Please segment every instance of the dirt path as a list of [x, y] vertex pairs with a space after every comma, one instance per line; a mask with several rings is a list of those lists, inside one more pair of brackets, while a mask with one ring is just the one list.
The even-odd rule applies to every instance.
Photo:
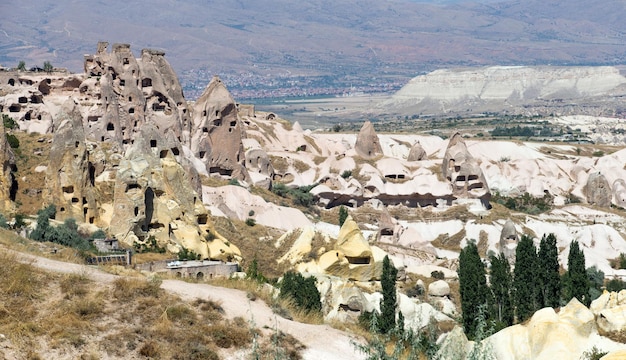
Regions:
[[[189, 283], [178, 280], [163, 280], [161, 287], [165, 290], [177, 295], [186, 300], [193, 300], [197, 298], [210, 299], [220, 302], [227, 318], [241, 317], [254, 323], [256, 327], [261, 328], [265, 327], [279, 330], [292, 335], [307, 347], [303, 354], [304, 359], [318, 360], [323, 359], [360, 359], [365, 357], [356, 351], [351, 342], [352, 336], [327, 325], [311, 325], [288, 320], [275, 315], [263, 300], [249, 301], [244, 291], [203, 284]], [[62, 273], [73, 273], [84, 274], [95, 281], [102, 283], [110, 283], [119, 277], [85, 265], [73, 264], [13, 251], [0, 246], [6, 251], [15, 253], [19, 260], [48, 271]]]

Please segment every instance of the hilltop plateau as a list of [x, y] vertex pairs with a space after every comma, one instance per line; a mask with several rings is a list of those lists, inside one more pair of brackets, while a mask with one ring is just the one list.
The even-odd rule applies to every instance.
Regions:
[[[626, 151], [616, 130], [622, 119], [587, 115], [554, 116], [549, 124], [532, 117], [509, 117], [510, 122], [489, 123], [493, 118], [474, 119], [469, 130], [461, 119], [451, 120], [447, 133], [382, 131], [380, 122], [362, 121], [357, 131], [318, 131], [284, 119], [280, 113], [259, 111], [234, 99], [223, 80], [214, 76], [196, 101], [186, 99], [177, 76], [161, 50], [143, 49], [137, 59], [128, 44], [99, 43], [95, 53], [84, 56], [83, 73], [0, 70], [0, 111], [2, 118], [0, 212], [18, 232], [45, 246], [74, 246], [87, 258], [97, 262], [96, 239], [119, 242], [119, 248], [132, 250], [134, 271], [153, 277], [179, 277], [203, 283], [228, 274], [230, 287], [259, 281], [269, 303], [294, 271], [313, 279], [297, 288], [304, 293], [308, 283], [319, 293], [319, 321], [354, 329], [369, 314], [383, 311], [389, 262], [397, 270], [394, 309], [403, 328], [422, 336], [432, 329], [430, 343], [445, 358], [463, 358], [471, 348], [482, 349], [479, 340], [470, 343], [456, 321], [462, 314], [459, 273], [461, 250], [474, 243], [483, 260], [496, 253], [514, 254], [519, 239], [529, 235], [537, 246], [544, 235], [555, 234], [559, 272], [567, 275], [571, 244], [578, 243], [586, 260], [583, 265], [599, 278], [600, 287], [626, 276], [621, 260], [626, 256]], [[575, 360], [595, 346], [607, 351], [623, 351], [623, 292], [602, 292], [594, 286], [595, 302], [583, 305], [575, 299], [563, 299], [560, 313], [544, 307], [530, 321], [505, 328], [486, 340], [499, 358], [549, 358], [555, 354]], [[550, 93], [551, 78], [530, 87], [543, 96], [598, 98], [623, 86], [622, 76], [612, 68], [567, 72], [572, 81], [560, 87], [577, 90]], [[546, 328], [558, 323], [559, 333], [536, 343], [532, 329]], [[503, 101], [513, 96], [496, 87], [486, 100]], [[403, 93], [419, 94], [426, 86], [410, 83]], [[465, 98], [460, 94], [441, 89], [441, 100]], [[299, 351], [306, 358], [315, 358], [321, 349]], [[7, 333], [19, 354], [27, 352]], [[242, 354], [252, 354], [254, 345], [243, 345]], [[340, 357], [355, 357], [343, 347]], [[291, 317], [275, 307], [276, 316]], [[488, 89], [502, 81], [494, 81], [481, 87]], [[364, 343], [378, 339], [368, 334]]]

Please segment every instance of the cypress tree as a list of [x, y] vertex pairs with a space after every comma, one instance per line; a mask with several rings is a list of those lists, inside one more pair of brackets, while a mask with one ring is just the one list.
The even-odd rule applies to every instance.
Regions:
[[588, 294], [589, 290], [589, 282], [585, 267], [585, 258], [584, 254], [580, 248], [577, 241], [571, 241], [568, 259], [568, 269], [566, 277], [566, 282], [564, 291], [565, 295], [565, 300], [568, 301], [575, 297], [584, 305], [588, 306], [590, 302], [590, 298]]
[[510, 269], [510, 265], [505, 255], [501, 252], [498, 257], [491, 255], [490, 260], [491, 264], [490, 281], [492, 294], [494, 301], [494, 313], [501, 326], [510, 326], [513, 324], [514, 316], [514, 310], [511, 295], [512, 277]]
[[537, 258], [536, 249], [532, 238], [524, 234], [518, 244], [516, 250], [516, 258], [513, 281], [514, 293], [514, 302], [516, 309], [517, 321], [522, 322], [529, 318], [538, 309], [537, 298], [538, 285], [537, 272]]
[[378, 328], [381, 333], [385, 334], [393, 330], [396, 326], [396, 320], [395, 316], [396, 308], [396, 288], [395, 283], [397, 274], [397, 270], [392, 263], [387, 255], [383, 260], [381, 280], [382, 292], [383, 298], [380, 307], [381, 312], [378, 324]]
[[346, 208], [342, 205], [339, 209], [339, 226], [342, 227], [344, 223], [348, 216], [348, 212]]
[[462, 249], [459, 258], [459, 277], [463, 325], [465, 332], [470, 339], [474, 338], [477, 327], [478, 312], [479, 306], [484, 306], [487, 302], [489, 290], [486, 283], [485, 270], [484, 265], [481, 260], [475, 242], [470, 241], [464, 249]]
[[541, 285], [540, 292], [541, 290], [542, 307], [557, 307], [560, 305], [561, 285], [559, 272], [558, 253], [555, 234], [551, 233], [543, 236], [541, 240], [538, 255], [538, 259], [539, 277]]

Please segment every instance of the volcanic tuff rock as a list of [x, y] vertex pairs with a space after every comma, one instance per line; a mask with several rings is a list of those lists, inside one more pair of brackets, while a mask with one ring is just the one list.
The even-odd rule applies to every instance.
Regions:
[[496, 358], [501, 359], [579, 359], [584, 351], [588, 349], [593, 345], [602, 342], [601, 348], [605, 350], [613, 350], [624, 345], [613, 343], [607, 339], [599, 339], [593, 313], [574, 297], [567, 305], [561, 308], [558, 314], [551, 308], [544, 308], [536, 312], [527, 323], [515, 325], [504, 329], [486, 339]]
[[214, 173], [233, 177], [242, 180], [248, 180], [249, 177], [245, 167], [245, 159], [242, 141], [244, 134], [242, 124], [238, 116], [237, 105], [223, 83], [218, 77], [214, 77], [194, 105], [193, 125], [194, 131], [192, 135], [191, 148], [194, 154], [206, 164], [206, 169], [209, 174]]
[[622, 207], [626, 207], [626, 181], [623, 179], [616, 179], [613, 183], [613, 194], [614, 200], [616, 205]]
[[599, 297], [591, 303], [590, 310], [593, 312], [597, 319], [598, 327], [606, 333], [618, 334], [626, 329], [626, 290], [622, 290], [619, 292], [610, 292], [606, 291]]
[[17, 191], [17, 182], [13, 174], [16, 169], [15, 156], [9, 144], [7, 139], [4, 125], [2, 121], [0, 121], [0, 162], [2, 166], [0, 174], [0, 212], [7, 213], [13, 210], [14, 208], [15, 191]]
[[499, 249], [504, 255], [508, 260], [511, 265], [513, 265], [515, 261], [515, 253], [519, 238], [515, 225], [511, 219], [508, 219], [505, 223], [500, 234]]
[[533, 106], [537, 108], [552, 106], [552, 112], [556, 103], [576, 103], [583, 98], [588, 103], [592, 101], [604, 102], [606, 97], [618, 97], [626, 92], [624, 86], [626, 79], [616, 67], [517, 67], [495, 66], [485, 68], [437, 70], [425, 75], [421, 75], [412, 79], [390, 99], [383, 102], [380, 107], [384, 109], [391, 108], [398, 112], [409, 111], [413, 113], [426, 113], [467, 112], [470, 108], [475, 114], [484, 111], [500, 111], [504, 109], [515, 112]]
[[371, 122], [370, 121], [366, 121], [360, 130], [356, 140], [355, 147], [356, 153], [361, 157], [365, 159], [372, 159], [378, 156], [383, 154], [382, 148], [378, 137]]
[[128, 44], [114, 44], [111, 53], [107, 52], [108, 43], [100, 41], [96, 55], [86, 55], [84, 66], [87, 78], [79, 87], [80, 93], [97, 97], [100, 106], [94, 107], [88, 112], [85, 123], [85, 130], [87, 138], [113, 142], [126, 147], [130, 144], [144, 123], [151, 123], [156, 125], [162, 133], [172, 132], [178, 140], [188, 145], [191, 122], [191, 118], [177, 77], [161, 51], [143, 49], [140, 59], [135, 59]]
[[[60, 220], [72, 218], [89, 223], [101, 225], [99, 221], [101, 204], [99, 195], [95, 187], [96, 167], [92, 161], [83, 130], [82, 115], [73, 99], [68, 99], [64, 104], [54, 120], [56, 129], [50, 151], [50, 158], [46, 172], [46, 186], [43, 192], [43, 198], [45, 203], [56, 205], [57, 211], [56, 218]], [[89, 148], [97, 147], [95, 143], [90, 143]]]
[[[176, 160], [173, 149], [176, 145], [176, 139], [166, 138], [152, 124], [145, 124], [119, 166], [116, 179], [113, 217], [111, 221], [111, 229], [119, 240], [131, 246], [139, 244], [149, 244], [150, 237], [154, 237], [158, 245], [176, 253], [183, 247], [192, 250], [203, 258], [230, 260], [240, 257], [240, 251], [233, 245], [228, 243], [213, 229], [208, 221], [208, 213], [199, 196], [189, 183], [186, 172]], [[214, 240], [205, 240], [210, 233], [214, 236]]]
[[609, 184], [605, 176], [599, 172], [596, 172], [589, 175], [585, 190], [586, 195], [588, 203], [596, 205], [602, 207], [609, 207], [611, 204], [613, 195]]
[[407, 157], [407, 161], [419, 161], [424, 159], [428, 156], [427, 155], [425, 151], [419, 142], [416, 142], [411, 148]]
[[445, 153], [442, 165], [442, 174], [447, 180], [451, 182], [454, 196], [469, 198], [479, 198], [488, 205], [488, 202], [491, 196], [485, 177], [477, 161], [470, 153], [460, 133], [456, 133], [451, 138]]
[[[298, 270], [302, 272], [321, 273], [359, 281], [368, 281], [380, 278], [382, 271], [382, 262], [387, 253], [377, 247], [369, 245], [355, 221], [349, 214], [340, 230], [335, 247], [331, 250], [324, 253], [316, 261], [308, 263], [303, 263], [298, 266]], [[403, 269], [402, 264], [397, 264], [397, 267]]]

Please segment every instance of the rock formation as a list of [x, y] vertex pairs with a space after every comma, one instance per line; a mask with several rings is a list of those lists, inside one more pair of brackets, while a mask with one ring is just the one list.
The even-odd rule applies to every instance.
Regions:
[[512, 220], [508, 219], [505, 223], [502, 229], [500, 236], [499, 245], [499, 249], [509, 261], [509, 264], [513, 265], [515, 262], [515, 253], [517, 245], [519, 241], [519, 236]]
[[[94, 224], [99, 224], [99, 211], [100, 207], [99, 198], [95, 186], [96, 168], [90, 156], [83, 129], [82, 116], [77, 106], [72, 99], [68, 99], [64, 104], [55, 121], [55, 131], [50, 152], [50, 158], [46, 172], [46, 186], [43, 192], [44, 203], [56, 205], [57, 210], [56, 219], [63, 220], [69, 218], [73, 218], [79, 221]], [[90, 144], [91, 148], [97, 145]]]
[[613, 197], [616, 205], [622, 207], [622, 208], [626, 208], [626, 181], [623, 179], [618, 179], [613, 182], [612, 190], [613, 188]]
[[425, 151], [419, 142], [416, 142], [411, 148], [407, 157], [407, 161], [422, 161], [420, 160], [426, 159], [427, 155]]
[[6, 214], [13, 211], [14, 209], [15, 192], [17, 191], [17, 181], [13, 173], [16, 169], [15, 156], [9, 144], [6, 136], [4, 124], [0, 120], [0, 162], [2, 166], [0, 174], [0, 213]]
[[187, 173], [177, 161], [172, 150], [177, 145], [177, 139], [165, 138], [153, 124], [144, 124], [134, 142], [119, 165], [116, 178], [113, 216], [110, 228], [119, 240], [129, 246], [138, 246], [149, 243], [152, 236], [160, 247], [166, 247], [170, 251], [176, 253], [183, 247], [192, 250], [204, 259], [232, 260], [240, 257], [240, 252], [235, 246], [229, 243], [212, 229], [209, 221], [209, 215], [198, 194], [191, 186]]
[[275, 172], [269, 157], [266, 152], [255, 139], [243, 139], [242, 142], [244, 146], [245, 154], [245, 166], [250, 177], [251, 182], [256, 186], [268, 189], [270, 188], [275, 174]]
[[349, 279], [360, 281], [367, 281], [379, 279], [382, 272], [382, 261], [386, 253], [377, 247], [371, 247], [365, 239], [358, 226], [349, 214], [340, 230], [334, 249], [326, 252], [320, 256], [316, 263], [304, 264], [297, 269], [302, 272], [323, 273]]
[[370, 121], [366, 121], [360, 130], [356, 140], [355, 148], [357, 155], [365, 159], [372, 159], [378, 156], [383, 154], [382, 148], [378, 137], [371, 122]]
[[588, 204], [593, 204], [602, 207], [610, 207], [613, 195], [610, 186], [605, 176], [599, 172], [594, 173], [590, 174], [587, 182], [585, 188], [585, 193], [587, 200]]
[[469, 152], [465, 143], [462, 137], [459, 133], [455, 133], [451, 138], [445, 153], [442, 165], [442, 174], [452, 185], [452, 193], [457, 197], [481, 199], [486, 206], [491, 196], [485, 177], [478, 163]]
[[602, 99], [605, 103], [607, 98], [622, 96], [626, 79], [616, 67], [589, 66], [585, 67], [539, 67], [521, 66], [517, 67], [501, 66], [466, 69], [449, 69], [437, 70], [425, 75], [421, 75], [412, 79], [389, 99], [383, 102], [379, 107], [387, 111], [391, 108], [400, 113], [404, 112], [415, 113], [416, 107], [425, 113], [466, 112], [469, 105], [474, 112], [487, 111], [500, 111], [505, 108], [520, 112], [533, 106], [550, 106], [550, 101], [556, 98], [566, 102], [579, 103], [583, 97], [587, 103], [593, 99]]
[[[561, 308], [558, 314], [551, 308], [544, 308], [536, 312], [528, 322], [508, 327], [485, 339], [482, 348], [492, 353], [495, 358], [512, 360], [523, 359], [579, 359], [583, 352], [592, 346], [592, 336], [597, 336], [593, 313], [574, 298], [567, 305]], [[443, 343], [439, 354], [450, 359], [463, 359], [471, 350], [467, 352], [467, 346], [471, 347], [473, 343], [468, 343], [459, 333]], [[453, 347], [447, 342], [456, 340], [457, 346]]]
[[96, 97], [101, 105], [91, 109], [85, 119], [85, 132], [88, 139], [113, 142], [120, 146], [129, 147], [144, 122], [153, 124], [164, 134], [171, 131], [180, 142], [189, 144], [191, 117], [184, 99], [181, 86], [173, 70], [164, 57], [164, 52], [156, 50], [144, 49], [140, 59], [135, 59], [128, 44], [114, 44], [111, 53], [107, 52], [108, 43], [100, 41], [96, 54], [85, 56], [84, 66], [87, 77], [80, 85], [79, 89], [82, 94]]
[[218, 77], [214, 77], [194, 105], [193, 129], [191, 148], [195, 156], [199, 158], [205, 163], [207, 172], [211, 174], [217, 174], [243, 180], [249, 179], [245, 166], [245, 157], [242, 142], [244, 133], [241, 121], [238, 116], [236, 104], [226, 87]]
[[599, 297], [591, 303], [590, 309], [597, 318], [598, 327], [605, 333], [617, 335], [626, 329], [626, 290], [622, 290], [619, 292], [610, 292], [606, 291]]

